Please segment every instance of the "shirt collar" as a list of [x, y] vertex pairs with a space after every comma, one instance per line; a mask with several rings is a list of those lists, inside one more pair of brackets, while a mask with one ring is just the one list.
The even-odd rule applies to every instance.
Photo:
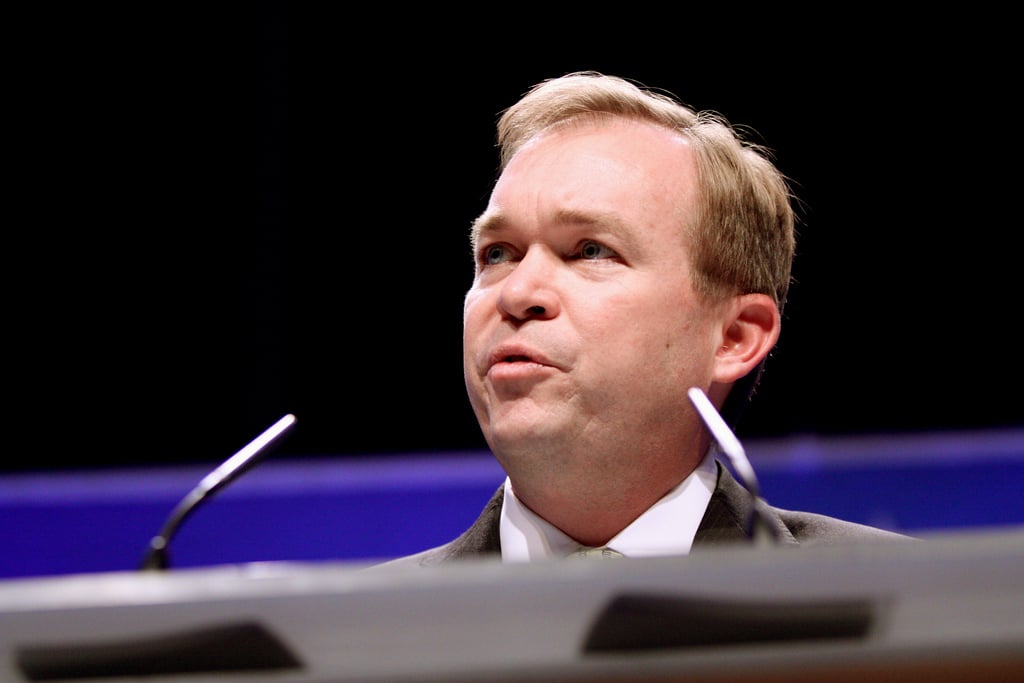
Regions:
[[[608, 546], [628, 557], [644, 557], [688, 554], [698, 527], [717, 483], [717, 465], [710, 451], [694, 471], [623, 530], [609, 541]], [[503, 563], [530, 562], [564, 557], [580, 546], [577, 542], [522, 504], [515, 496], [510, 480], [506, 476], [500, 522], [500, 535]]]

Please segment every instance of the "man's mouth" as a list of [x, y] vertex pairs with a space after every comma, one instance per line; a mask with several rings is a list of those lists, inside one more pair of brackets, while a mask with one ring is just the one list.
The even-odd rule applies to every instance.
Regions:
[[529, 365], [540, 367], [556, 368], [555, 364], [544, 355], [531, 348], [518, 344], [509, 343], [494, 348], [489, 357], [488, 370], [498, 367], [512, 369], [513, 366], [526, 370]]

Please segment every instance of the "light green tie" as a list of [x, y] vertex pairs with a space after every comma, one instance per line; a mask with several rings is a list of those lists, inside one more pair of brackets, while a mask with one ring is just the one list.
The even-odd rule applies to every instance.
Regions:
[[621, 558], [625, 556], [609, 547], [591, 547], [581, 546], [570, 556], [580, 558]]

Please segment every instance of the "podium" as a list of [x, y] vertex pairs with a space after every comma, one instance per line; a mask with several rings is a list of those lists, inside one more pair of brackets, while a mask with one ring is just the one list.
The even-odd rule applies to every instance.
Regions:
[[703, 550], [686, 557], [502, 565], [495, 561], [471, 561], [430, 569], [376, 567], [351, 563], [258, 563], [160, 571], [120, 572], [6, 580], [0, 584], [0, 680], [12, 683], [34, 680], [112, 682], [342, 682], [565, 681], [852, 681], [1024, 681], [1024, 528], [936, 534], [916, 542], [791, 548], [733, 547]]

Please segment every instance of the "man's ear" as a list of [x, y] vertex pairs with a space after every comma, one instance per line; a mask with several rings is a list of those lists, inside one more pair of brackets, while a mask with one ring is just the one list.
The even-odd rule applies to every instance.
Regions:
[[727, 314], [722, 323], [722, 342], [716, 354], [713, 381], [722, 384], [731, 384], [756, 369], [759, 363], [766, 358], [778, 340], [781, 328], [780, 314], [773, 300], [765, 294], [753, 293], [736, 297], [727, 308]]

